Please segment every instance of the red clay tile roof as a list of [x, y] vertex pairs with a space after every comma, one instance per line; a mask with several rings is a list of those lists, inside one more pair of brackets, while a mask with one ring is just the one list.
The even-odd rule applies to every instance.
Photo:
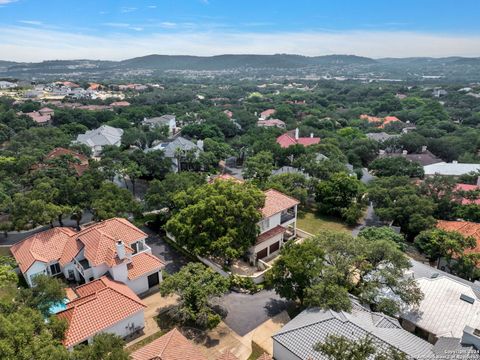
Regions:
[[264, 192], [265, 196], [265, 202], [264, 206], [261, 211], [262, 211], [263, 218], [267, 218], [282, 211], [286, 210], [301, 203], [297, 200], [278, 191], [273, 189], [270, 189]]
[[261, 356], [256, 359], [258, 360], [273, 360], [273, 358], [271, 356], [264, 352]]
[[58, 317], [67, 321], [68, 327], [65, 334], [64, 345], [68, 347], [73, 346], [83, 341], [129, 317], [143, 310], [146, 306], [127, 286], [121, 283], [111, 280], [104, 276], [104, 277], [74, 289], [80, 297], [67, 304], [67, 309], [57, 314]]
[[480, 223], [477, 223], [465, 221], [446, 221], [442, 220], [437, 222], [436, 227], [443, 230], [450, 231], [455, 231], [461, 234], [465, 237], [471, 236], [476, 240], [477, 244], [475, 248], [471, 249], [467, 249], [463, 252], [466, 254], [475, 253], [480, 253]]
[[376, 127], [380, 128], [384, 128], [386, 124], [387, 125], [393, 122], [401, 122], [401, 120], [394, 116], [387, 116], [384, 118], [377, 117], [366, 115], [368, 114], [362, 114], [359, 119], [366, 120], [370, 123], [381, 123]]
[[[462, 191], [465, 192], [471, 192], [480, 190], [480, 186], [476, 185], [466, 184], [457, 184], [454, 190], [456, 192]], [[480, 205], [480, 198], [476, 199], [470, 199], [463, 197], [459, 197], [459, 199], [462, 205], [475, 204]]]
[[110, 104], [110, 106], [115, 107], [125, 107], [130, 106], [130, 103], [126, 101], [117, 101], [119, 102], [114, 102]]
[[286, 230], [285, 228], [279, 225], [277, 225], [277, 226], [259, 235], [256, 240], [256, 245], [266, 241], [279, 234], [281, 234], [285, 232]]
[[117, 240], [121, 240], [125, 243], [126, 254], [134, 252], [129, 245], [135, 242], [147, 237], [145, 233], [136, 227], [127, 220], [120, 218], [112, 218], [86, 228], [79, 232], [75, 232], [73, 229], [58, 227], [35, 234], [18, 243], [11, 248], [12, 253], [19, 264], [20, 269], [24, 272], [36, 261], [47, 262], [58, 261], [62, 266], [72, 261], [73, 257], [77, 255], [81, 248], [85, 247], [85, 256], [94, 267], [103, 263], [109, 266], [120, 263], [122, 260], [118, 259], [115, 244]]
[[132, 280], [144, 275], [150, 273], [154, 271], [159, 271], [165, 265], [161, 260], [154, 256], [149, 253], [144, 252], [131, 257], [131, 262], [127, 265], [128, 273], [128, 279]]
[[75, 235], [75, 231], [73, 229], [64, 227], [57, 227], [43, 231], [28, 237], [22, 241], [12, 246], [11, 251], [16, 260], [21, 270], [24, 274], [36, 260], [45, 263], [58, 261], [61, 257], [71, 237]]
[[206, 357], [202, 353], [200, 349], [194, 345], [175, 328], [147, 345], [130, 354], [132, 360], [206, 360]]
[[300, 137], [297, 139], [295, 139], [295, 136], [290, 134], [289, 132], [288, 132], [278, 137], [277, 136], [276, 142], [283, 148], [287, 148], [293, 145], [298, 144], [305, 146], [309, 146], [311, 145], [318, 144], [319, 143], [321, 139], [317, 137]]
[[78, 159], [80, 163], [72, 163], [71, 165], [76, 171], [79, 176], [83, 175], [83, 174], [89, 167], [89, 163], [88, 159], [85, 155], [81, 154], [69, 149], [59, 147], [54, 149], [45, 156], [45, 160], [49, 160], [57, 158], [64, 156], [69, 155], [76, 159]]
[[38, 112], [34, 111], [35, 112], [31, 112], [24, 114], [28, 116], [32, 119], [32, 120], [39, 124], [43, 124], [47, 123], [51, 121], [51, 115], [49, 114], [43, 115]]
[[268, 109], [264, 111], [263, 110], [260, 114], [260, 117], [265, 118], [263, 119], [267, 119], [270, 116], [276, 113], [276, 110], [274, 109]]
[[231, 351], [227, 349], [216, 359], [218, 360], [239, 360]]

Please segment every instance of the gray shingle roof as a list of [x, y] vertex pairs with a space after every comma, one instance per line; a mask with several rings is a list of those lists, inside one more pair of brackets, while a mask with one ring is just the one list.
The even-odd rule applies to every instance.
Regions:
[[166, 143], [162, 143], [157, 145], [148, 151], [161, 150], [164, 152], [165, 157], [170, 158], [174, 158], [176, 155], [176, 150], [181, 149], [182, 151], [195, 150], [199, 151], [200, 150], [197, 145], [190, 141], [182, 137], [177, 137], [176, 139], [170, 142]]
[[480, 164], [461, 163], [457, 163], [453, 162], [453, 163], [440, 162], [438, 163], [424, 166], [424, 170], [426, 175], [432, 175], [437, 174], [451, 176], [458, 176], [472, 172], [480, 171]]
[[353, 300], [352, 313], [340, 312], [312, 308], [304, 311], [288, 323], [278, 332], [273, 337], [274, 341], [278, 342], [301, 359], [326, 359], [326, 357], [313, 349], [314, 345], [325, 340], [330, 335], [343, 336], [352, 340], [362, 339], [369, 335], [377, 348], [383, 350], [387, 350], [392, 347], [403, 352], [411, 359], [433, 357], [433, 346], [429, 343], [403, 329], [396, 319], [391, 318], [383, 314], [372, 312]]
[[150, 118], [144, 119], [143, 123], [147, 124], [160, 125], [168, 125], [171, 120], [176, 118], [175, 117], [174, 115], [162, 115], [164, 116]]
[[380, 133], [367, 133], [366, 136], [370, 139], [378, 142], [382, 142], [390, 139], [399, 137], [399, 135], [391, 135], [387, 133], [383, 132], [378, 132]]
[[79, 134], [76, 141], [87, 145], [92, 147], [93, 146], [118, 145], [120, 142], [124, 131], [121, 129], [112, 127], [107, 125], [104, 125], [96, 129], [85, 132], [85, 134]]

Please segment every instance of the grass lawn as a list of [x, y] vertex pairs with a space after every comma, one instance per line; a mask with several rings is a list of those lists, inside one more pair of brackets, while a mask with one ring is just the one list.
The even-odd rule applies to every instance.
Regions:
[[11, 248], [7, 247], [0, 247], [0, 256], [11, 256], [10, 250], [9, 249]]
[[330, 217], [317, 214], [314, 209], [309, 209], [305, 210], [299, 210], [297, 218], [297, 228], [298, 228], [312, 234], [315, 234], [322, 230], [329, 230], [333, 231], [346, 232], [351, 233], [352, 228], [343, 223], [337, 219]]
[[131, 353], [135, 351], [152, 342], [160, 337], [165, 334], [165, 332], [161, 330], [151, 335], [132, 345], [127, 348], [126, 349], [128, 353]]

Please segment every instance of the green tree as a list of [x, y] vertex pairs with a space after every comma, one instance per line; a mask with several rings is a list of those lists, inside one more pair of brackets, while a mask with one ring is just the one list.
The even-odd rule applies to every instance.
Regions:
[[375, 175], [380, 177], [393, 176], [406, 176], [410, 177], [423, 178], [424, 172], [422, 166], [418, 163], [410, 161], [402, 157], [388, 157], [384, 158], [379, 158], [375, 160], [369, 164], [369, 168]]
[[125, 341], [116, 335], [108, 333], [101, 333], [94, 336], [91, 344], [87, 345], [82, 345], [75, 347], [73, 351], [70, 355], [70, 360], [127, 360], [130, 358], [128, 353], [124, 349]]
[[271, 175], [273, 168], [273, 156], [271, 152], [266, 151], [262, 151], [257, 154], [248, 158], [245, 162], [243, 171], [243, 175], [245, 179], [250, 179], [259, 185], [264, 184]]
[[358, 219], [361, 215], [361, 211], [356, 211], [361, 203], [361, 199], [365, 191], [363, 184], [355, 178], [345, 173], [339, 173], [333, 175], [330, 180], [322, 181], [318, 183], [316, 190], [316, 200], [318, 208], [321, 213], [347, 219], [350, 224], [355, 224]]
[[354, 340], [351, 340], [344, 336], [329, 335], [323, 343], [319, 343], [314, 346], [315, 351], [322, 353], [329, 360], [365, 360], [369, 359], [378, 360], [407, 360], [406, 354], [392, 347], [385, 351], [381, 351], [377, 345], [373, 341], [371, 337], [367, 335], [366, 337]]
[[315, 181], [307, 179], [303, 174], [297, 173], [285, 173], [271, 176], [265, 186], [265, 188], [272, 188], [297, 199], [303, 204], [306, 204], [309, 194], [312, 194], [314, 190], [314, 185]]
[[211, 329], [217, 326], [221, 319], [219, 315], [213, 312], [211, 302], [212, 298], [220, 296], [228, 291], [229, 281], [225, 278], [199, 263], [189, 263], [178, 272], [173, 275], [166, 275], [163, 281], [160, 285], [160, 292], [163, 297], [171, 294], [175, 294], [179, 296], [179, 305], [169, 312], [173, 319], [181, 323], [199, 326], [203, 328]]
[[51, 306], [63, 301], [66, 295], [63, 283], [59, 279], [41, 274], [36, 276], [33, 281], [34, 285], [33, 287], [22, 289], [20, 293], [20, 299], [24, 305], [38, 310], [46, 317], [50, 315], [49, 310]]
[[372, 241], [387, 240], [391, 241], [397, 244], [402, 251], [405, 245], [405, 241], [404, 236], [396, 232], [390, 227], [383, 226], [381, 227], [365, 227], [359, 232], [358, 236]]
[[184, 246], [195, 254], [203, 256], [208, 255], [228, 260], [237, 258], [243, 255], [249, 247], [254, 244], [257, 234], [257, 223], [262, 218], [259, 210], [264, 204], [264, 194], [253, 186], [246, 184], [239, 184], [233, 181], [225, 181], [217, 180], [211, 184], [207, 184], [188, 192], [182, 191], [174, 198], [175, 206], [179, 209], [166, 224], [166, 230], [174, 236], [179, 245]]
[[461, 257], [466, 249], [473, 249], [476, 245], [476, 240], [472, 237], [465, 237], [460, 233], [453, 231], [448, 231], [440, 229], [429, 229], [421, 232], [415, 239], [414, 243], [420, 251], [426, 254], [430, 261], [436, 261], [443, 257], [450, 263], [453, 258]]
[[109, 182], [104, 182], [100, 187], [92, 196], [92, 201], [91, 206], [96, 220], [103, 220], [119, 216], [124, 216], [131, 213], [136, 213], [139, 209], [139, 205], [128, 190], [120, 188], [114, 184]]

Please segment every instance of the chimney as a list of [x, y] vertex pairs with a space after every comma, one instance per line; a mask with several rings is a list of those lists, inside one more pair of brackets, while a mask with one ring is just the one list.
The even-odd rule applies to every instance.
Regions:
[[421, 151], [423, 153], [425, 153], [427, 150], [427, 146], [423, 145], [425, 146], [422, 146]]
[[197, 146], [202, 152], [204, 149], [204, 144], [203, 140], [198, 140], [197, 142]]
[[125, 258], [126, 254], [125, 247], [122, 240], [117, 240], [116, 243], [116, 251], [119, 259], [122, 260]]
[[463, 331], [463, 335], [461, 339], [461, 344], [474, 346], [476, 349], [480, 349], [480, 331], [469, 326], [465, 326], [464, 330]]
[[310, 133], [310, 138], [313, 138], [314, 136], [314, 134], [312, 133]]
[[403, 150], [402, 153], [403, 156], [405, 156], [409, 153], [408, 152], [407, 150]]
[[295, 130], [295, 139], [298, 140], [299, 138], [299, 130], [297, 127]]

